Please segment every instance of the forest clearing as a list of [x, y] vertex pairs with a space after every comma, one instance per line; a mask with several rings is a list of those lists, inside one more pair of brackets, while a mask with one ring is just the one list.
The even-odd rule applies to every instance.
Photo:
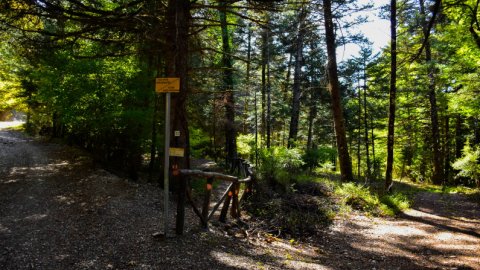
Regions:
[[480, 0], [47, 0], [0, 0], [0, 269], [480, 269], [479, 221], [480, 184]]

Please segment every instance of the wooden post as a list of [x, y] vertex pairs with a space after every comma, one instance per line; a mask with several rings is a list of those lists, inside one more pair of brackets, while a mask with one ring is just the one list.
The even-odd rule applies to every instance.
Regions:
[[231, 213], [231, 217], [234, 218], [238, 218], [240, 217], [239, 204], [239, 200], [238, 195], [239, 197], [239, 192], [240, 182], [239, 184], [238, 182], [233, 185], [234, 190], [233, 191], [232, 202]]
[[208, 224], [209, 208], [212, 190], [212, 186], [214, 178], [212, 177], [208, 177], [206, 183], [206, 187], [203, 204], [202, 213], [203, 220], [201, 220], [201, 225], [206, 229], [208, 229]]
[[185, 204], [186, 182], [186, 177], [188, 176], [184, 176], [180, 174], [181, 175], [178, 175], [177, 179], [179, 179], [178, 192], [177, 209], [176, 226], [176, 234], [178, 235], [182, 235], [184, 230], [185, 210]]
[[229, 209], [230, 202], [234, 193], [235, 188], [235, 184], [233, 184], [228, 192], [227, 196], [225, 199], [224, 205], [223, 205], [219, 219], [220, 222], [224, 222], [226, 221], [226, 217], [228, 212], [228, 207]]

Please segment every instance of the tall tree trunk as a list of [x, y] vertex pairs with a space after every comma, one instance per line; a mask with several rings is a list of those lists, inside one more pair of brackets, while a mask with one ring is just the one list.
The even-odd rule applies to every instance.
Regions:
[[266, 127], [266, 147], [270, 149], [271, 143], [271, 127], [272, 123], [271, 114], [271, 93], [270, 72], [270, 32], [268, 28], [267, 33], [267, 48], [266, 52], [267, 56], [267, 61], [266, 66], [267, 64], [266, 80], [267, 102]]
[[305, 32], [305, 23], [306, 11], [302, 8], [299, 15], [297, 36], [295, 44], [295, 56], [294, 79], [292, 93], [293, 99], [292, 97], [291, 116], [289, 133], [288, 144], [288, 148], [293, 147], [297, 138], [299, 121], [300, 109], [301, 88], [302, 72], [301, 68], [303, 63], [303, 47]]
[[267, 82], [266, 78], [267, 76], [266, 72], [267, 62], [267, 57], [268, 35], [268, 28], [264, 26], [261, 36], [262, 43], [261, 58], [261, 126], [261, 137], [262, 145], [265, 140], [266, 136], [266, 102]]
[[444, 170], [442, 162], [441, 153], [440, 135], [439, 128], [438, 113], [438, 109], [436, 97], [435, 76], [435, 65], [432, 60], [432, 55], [430, 43], [428, 39], [429, 34], [428, 22], [426, 18], [425, 5], [424, 0], [420, 0], [420, 12], [423, 18], [423, 24], [422, 26], [424, 34], [425, 53], [427, 67], [428, 71], [429, 85], [428, 87], [429, 89], [430, 113], [432, 133], [433, 163], [433, 169], [432, 182], [435, 184], [442, 184], [444, 177]]
[[237, 156], [236, 145], [235, 113], [233, 86], [233, 63], [231, 55], [230, 38], [227, 22], [227, 17], [225, 9], [226, 7], [226, 1], [221, 1], [221, 8], [219, 11], [222, 36], [222, 48], [223, 52], [222, 57], [222, 64], [224, 69], [223, 74], [223, 83], [225, 114], [226, 119], [225, 124], [225, 139], [227, 156], [227, 160], [231, 162]]
[[457, 114], [455, 124], [455, 158], [457, 159], [461, 157], [462, 155], [462, 150], [464, 146], [463, 133], [462, 125], [463, 123], [462, 118], [460, 114]]
[[339, 157], [341, 176], [342, 181], [349, 181], [353, 180], [352, 166], [348, 150], [342, 104], [341, 101], [340, 87], [338, 78], [338, 74], [336, 58], [336, 49], [334, 29], [331, 7], [331, 0], [323, 0], [324, 8], [326, 38], [328, 61], [327, 71], [328, 77], [328, 87], [331, 97], [333, 118], [336, 137], [337, 150]]
[[362, 122], [361, 124], [362, 116], [362, 102], [360, 88], [359, 84], [357, 88], [358, 90], [357, 96], [358, 102], [358, 123], [357, 142], [357, 178], [360, 179], [361, 175], [361, 138], [361, 132]]
[[364, 118], [364, 136], [365, 144], [367, 169], [366, 174], [366, 182], [370, 181], [371, 173], [371, 166], [369, 148], [368, 125], [368, 121], [367, 100], [367, 78], [366, 74], [367, 64], [365, 60], [364, 62], [363, 79], [364, 82], [363, 87], [363, 96]]
[[[166, 77], [176, 77], [180, 79], [180, 88], [179, 93], [172, 94], [171, 103], [171, 115], [170, 146], [184, 149], [184, 157], [170, 157], [170, 165], [173, 171], [172, 176], [171, 187], [178, 190], [178, 199], [179, 205], [184, 204], [186, 187], [185, 182], [177, 172], [180, 169], [188, 169], [190, 165], [189, 132], [188, 128], [186, 104], [188, 95], [187, 78], [188, 80], [188, 47], [190, 19], [190, 0], [169, 0], [166, 15], [167, 24], [165, 40], [172, 41], [165, 43], [164, 53], [166, 72]], [[183, 227], [184, 207], [177, 207], [177, 215], [176, 234], [183, 234]], [[178, 136], [174, 136], [176, 132]]]
[[374, 127], [373, 117], [374, 116], [370, 115], [370, 119], [371, 127], [370, 126], [371, 133], [371, 137], [372, 155], [372, 175], [374, 176], [374, 180], [376, 179], [377, 173], [376, 163], [375, 146]]
[[150, 147], [150, 155], [149, 170], [150, 178], [152, 177], [155, 165], [156, 154], [157, 134], [157, 124], [158, 126], [157, 119], [158, 111], [159, 107], [158, 104], [159, 104], [158, 100], [159, 100], [158, 96], [155, 96], [154, 100], [154, 104], [152, 120], [151, 144]]
[[246, 77], [246, 90], [244, 102], [244, 106], [243, 127], [243, 133], [247, 133], [247, 126], [248, 104], [248, 99], [250, 95], [250, 80], [251, 60], [251, 35], [252, 33], [251, 28], [251, 24], [249, 24], [248, 27], [247, 48], [247, 56]]
[[314, 103], [310, 107], [310, 109], [308, 119], [308, 127], [307, 146], [307, 150], [312, 149], [313, 147], [313, 125], [315, 118], [317, 114], [317, 108]]
[[[445, 177], [447, 182], [450, 182], [450, 176], [451, 168], [450, 164], [451, 160], [451, 151], [450, 146], [451, 146], [450, 125], [450, 118], [448, 114], [448, 112], [445, 116], [445, 138], [444, 149], [443, 151], [445, 154], [444, 166], [445, 170]], [[448, 108], [445, 110], [448, 111]]]
[[393, 183], [392, 179], [394, 146], [394, 129], [395, 123], [396, 101], [396, 81], [397, 61], [396, 26], [397, 22], [396, 13], [397, 11], [396, 0], [391, 0], [390, 20], [391, 26], [391, 63], [390, 86], [390, 94], [389, 117], [388, 128], [387, 151], [387, 164], [386, 168], [385, 189], [388, 192], [391, 188]]

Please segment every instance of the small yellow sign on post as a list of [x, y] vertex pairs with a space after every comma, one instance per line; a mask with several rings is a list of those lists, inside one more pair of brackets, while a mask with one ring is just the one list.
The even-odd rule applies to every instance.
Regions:
[[177, 157], [184, 157], [184, 148], [175, 148], [171, 147], [169, 150], [170, 154], [170, 156]]
[[179, 92], [180, 88], [180, 78], [156, 78], [156, 84], [155, 91], [158, 93], [162, 93]]

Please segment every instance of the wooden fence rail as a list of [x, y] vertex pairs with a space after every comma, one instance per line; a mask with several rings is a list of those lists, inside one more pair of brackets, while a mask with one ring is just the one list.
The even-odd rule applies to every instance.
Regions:
[[[183, 169], [179, 171], [181, 181], [184, 183], [180, 186], [186, 187], [186, 183], [187, 179], [206, 179], [205, 191], [201, 210], [198, 209], [193, 200], [190, 188], [185, 188], [184, 192], [188, 201], [196, 215], [199, 217], [201, 225], [205, 228], [208, 228], [208, 222], [213, 216], [223, 202], [223, 206], [219, 216], [219, 221], [225, 222], [227, 217], [228, 211], [230, 208], [230, 214], [232, 218], [240, 218], [241, 214], [240, 209], [240, 203], [253, 193], [253, 185], [255, 178], [252, 168], [248, 162], [242, 159], [233, 159], [229, 165], [231, 173], [235, 173], [241, 177], [206, 171]], [[229, 182], [228, 186], [221, 197], [210, 210], [213, 185], [214, 181], [220, 181]], [[177, 234], [183, 234], [184, 222], [184, 216], [185, 200], [178, 199], [177, 212], [176, 230]], [[242, 183], [244, 187], [241, 199], [239, 198]], [[179, 198], [184, 198], [185, 196], [179, 196]], [[181, 216], [177, 214], [182, 212]]]

